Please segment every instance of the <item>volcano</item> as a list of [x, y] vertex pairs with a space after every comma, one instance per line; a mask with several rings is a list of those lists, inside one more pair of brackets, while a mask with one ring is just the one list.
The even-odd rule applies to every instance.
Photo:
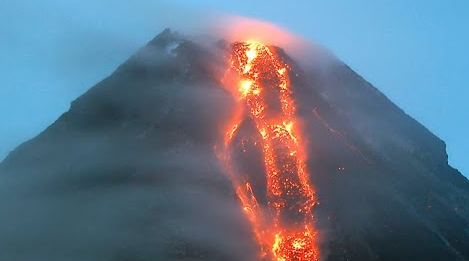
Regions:
[[0, 165], [0, 259], [11, 260], [240, 260], [253, 261], [358, 260], [469, 260], [469, 182], [462, 174], [448, 165], [445, 143], [395, 105], [380, 92], [337, 58], [330, 56], [327, 61], [300, 62], [281, 48], [251, 41], [203, 43], [166, 29], [121, 65], [113, 73], [70, 104], [70, 109], [39, 135], [14, 149]]

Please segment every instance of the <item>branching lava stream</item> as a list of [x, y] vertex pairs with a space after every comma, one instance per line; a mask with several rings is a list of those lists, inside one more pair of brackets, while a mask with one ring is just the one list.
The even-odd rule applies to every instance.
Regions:
[[[238, 76], [237, 90], [232, 93], [238, 100], [238, 114], [232, 121], [226, 133], [223, 148], [217, 154], [230, 175], [244, 210], [251, 224], [253, 231], [262, 250], [260, 259], [280, 261], [302, 261], [319, 260], [319, 255], [316, 237], [316, 231], [313, 225], [313, 216], [312, 209], [317, 202], [314, 197], [315, 193], [309, 181], [309, 174], [305, 165], [306, 157], [302, 147], [304, 140], [299, 129], [298, 122], [295, 117], [296, 109], [289, 80], [290, 67], [278, 57], [275, 50], [257, 42], [238, 42], [231, 45], [230, 70]], [[264, 207], [258, 200], [254, 185], [237, 172], [232, 159], [232, 147], [241, 125], [247, 116], [253, 122], [260, 138], [258, 146], [262, 154], [265, 173], [254, 173], [250, 175], [265, 175], [266, 187], [265, 198], [267, 203]]]

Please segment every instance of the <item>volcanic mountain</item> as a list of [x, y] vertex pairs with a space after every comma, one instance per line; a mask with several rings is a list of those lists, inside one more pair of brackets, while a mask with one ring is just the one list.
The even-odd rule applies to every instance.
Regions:
[[281, 48], [254, 42], [229, 42], [202, 43], [166, 29], [120, 66], [116, 71], [73, 102], [70, 109], [39, 135], [14, 149], [0, 165], [0, 259], [11, 260], [259, 260], [293, 261], [308, 260], [469, 260], [469, 181], [448, 164], [445, 143], [395, 105], [374, 87], [338, 59], [330, 57], [327, 63], [298, 61]]

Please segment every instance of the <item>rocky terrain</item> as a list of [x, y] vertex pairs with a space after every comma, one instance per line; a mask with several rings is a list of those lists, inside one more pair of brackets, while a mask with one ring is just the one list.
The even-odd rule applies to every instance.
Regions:
[[[0, 165], [0, 260], [256, 260], [257, 246], [230, 181], [224, 173], [212, 147], [221, 138], [219, 126], [232, 112], [234, 101], [219, 79], [225, 65], [223, 53], [227, 43], [219, 42], [209, 48], [166, 29], [121, 65], [114, 73], [91, 88], [71, 104], [70, 109], [40, 134], [13, 150]], [[462, 174], [448, 165], [445, 143], [395, 105], [376, 89], [339, 60], [330, 61], [326, 68], [299, 63], [284, 50], [277, 48], [279, 54], [292, 65], [291, 83], [298, 103], [298, 114], [304, 119], [304, 127], [308, 142], [308, 165], [320, 204], [315, 209], [322, 259], [327, 260], [469, 260], [469, 182]]]

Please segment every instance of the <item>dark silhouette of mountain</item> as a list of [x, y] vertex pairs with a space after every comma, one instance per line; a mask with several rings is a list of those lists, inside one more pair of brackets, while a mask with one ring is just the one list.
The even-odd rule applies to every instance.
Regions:
[[[166, 29], [120, 66], [116, 71], [73, 102], [70, 109], [39, 135], [14, 149], [0, 165], [0, 259], [25, 260], [255, 260], [258, 250], [248, 222], [242, 212], [231, 182], [223, 172], [213, 147], [221, 137], [220, 126], [232, 112], [235, 102], [219, 80], [226, 64], [222, 54], [227, 43], [219, 42], [208, 47]], [[278, 47], [278, 54], [292, 66], [291, 81], [308, 143], [308, 165], [320, 204], [315, 209], [322, 258], [326, 260], [469, 260], [469, 181], [449, 165], [444, 142], [396, 106], [374, 87], [337, 59], [323, 65], [305, 65], [295, 61]], [[247, 167], [256, 169], [255, 164], [245, 162]]]

